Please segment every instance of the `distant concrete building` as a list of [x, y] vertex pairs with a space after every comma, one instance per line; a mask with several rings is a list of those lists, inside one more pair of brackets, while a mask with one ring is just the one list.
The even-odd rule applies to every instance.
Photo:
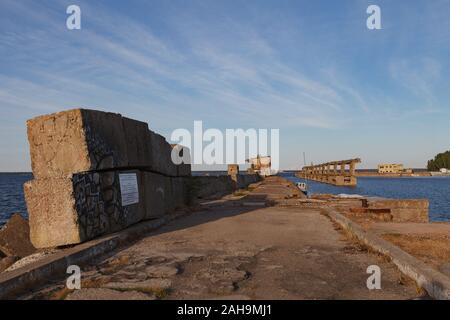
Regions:
[[403, 164], [379, 164], [378, 167], [378, 173], [381, 174], [391, 173], [396, 174], [404, 173], [405, 171]]

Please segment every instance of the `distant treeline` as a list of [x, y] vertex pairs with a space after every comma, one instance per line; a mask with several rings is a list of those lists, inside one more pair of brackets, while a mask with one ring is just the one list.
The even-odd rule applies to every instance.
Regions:
[[450, 151], [445, 151], [447, 152], [437, 154], [434, 159], [428, 161], [427, 167], [428, 171], [438, 171], [442, 168], [450, 169]]

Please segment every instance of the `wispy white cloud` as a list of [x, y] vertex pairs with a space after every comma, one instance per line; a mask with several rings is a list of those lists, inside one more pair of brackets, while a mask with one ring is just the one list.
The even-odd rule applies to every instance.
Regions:
[[[48, 25], [44, 38], [41, 31], [29, 32], [24, 38], [7, 32], [0, 35], [0, 43], [13, 47], [27, 42], [29, 53], [36, 51], [35, 59], [49, 64], [29, 66], [27, 72], [33, 74], [35, 81], [61, 78], [66, 90], [59, 92], [69, 98], [73, 94], [85, 94], [85, 99], [75, 99], [75, 101], [89, 101], [86, 97], [97, 95], [96, 101], [105, 101], [105, 105], [111, 103], [109, 97], [120, 97], [120, 92], [127, 102], [126, 92], [137, 93], [142, 104], [147, 104], [155, 99], [171, 109], [188, 110], [193, 111], [190, 118], [195, 118], [195, 110], [202, 111], [206, 116], [225, 111], [255, 121], [267, 122], [264, 115], [271, 114], [271, 125], [288, 124], [294, 126], [333, 127], [339, 124], [339, 111], [346, 106], [342, 94], [350, 89], [330, 85], [320, 79], [308, 76], [284, 63], [275, 48], [255, 30], [242, 27], [237, 23], [233, 23], [235, 34], [226, 36], [235, 40], [217, 38], [214, 33], [206, 32], [210, 36], [204, 37], [206, 25], [200, 25], [196, 32], [181, 33], [187, 46], [180, 50], [167, 38], [158, 38], [147, 26], [98, 6], [88, 3], [86, 12], [90, 15], [82, 17], [96, 28], [83, 30], [77, 35], [70, 34], [65, 30], [55, 27], [58, 23], [53, 15], [36, 14], [37, 10], [26, 10], [27, 18]], [[54, 65], [51, 60], [67, 55], [67, 60]], [[35, 50], [36, 47], [47, 47], [55, 50]], [[296, 122], [284, 119], [304, 119]], [[58, 102], [53, 91], [51, 98]], [[229, 23], [228, 19], [216, 23]], [[10, 86], [8, 90], [16, 90]], [[72, 50], [76, 55], [70, 54]]]
[[440, 79], [441, 67], [439, 62], [431, 58], [421, 58], [417, 60], [400, 59], [402, 60], [390, 62], [390, 73], [393, 79], [397, 81], [402, 86], [409, 90], [409, 93], [425, 101], [424, 106], [429, 109], [436, 107], [436, 94], [434, 91], [434, 84]]

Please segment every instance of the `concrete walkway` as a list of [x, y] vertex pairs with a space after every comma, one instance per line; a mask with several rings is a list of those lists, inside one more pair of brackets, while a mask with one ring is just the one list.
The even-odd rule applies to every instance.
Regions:
[[[187, 299], [220, 298], [253, 299], [411, 299], [418, 296], [415, 285], [402, 277], [394, 266], [381, 257], [370, 253], [352, 243], [324, 216], [316, 209], [296, 208], [236, 206], [230, 201], [226, 201], [219, 206], [214, 206], [174, 221], [126, 248], [83, 267], [82, 289], [72, 292], [65, 289], [65, 280], [59, 279], [23, 298], [66, 299]], [[368, 290], [366, 284], [366, 267], [376, 264], [382, 271], [381, 290]], [[280, 184], [269, 179], [264, 184], [272, 184], [271, 188], [263, 185], [253, 191], [257, 195], [256, 200], [260, 202], [263, 189], [274, 191], [273, 184]], [[286, 184], [285, 193], [292, 197], [295, 192]], [[278, 191], [282, 198], [283, 192]]]

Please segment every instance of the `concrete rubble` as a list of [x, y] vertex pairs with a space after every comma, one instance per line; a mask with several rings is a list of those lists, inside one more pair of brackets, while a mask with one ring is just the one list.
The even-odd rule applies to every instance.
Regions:
[[0, 273], [6, 270], [18, 260], [29, 255], [33, 254], [36, 250], [30, 241], [28, 221], [23, 218], [20, 214], [14, 214], [9, 220], [7, 224], [0, 230]]
[[29, 228], [28, 221], [19, 214], [14, 214], [9, 220], [5, 226], [0, 230], [0, 252], [2, 252], [7, 256], [25, 257], [35, 252], [36, 250], [33, 246], [30, 241], [29, 234]]

